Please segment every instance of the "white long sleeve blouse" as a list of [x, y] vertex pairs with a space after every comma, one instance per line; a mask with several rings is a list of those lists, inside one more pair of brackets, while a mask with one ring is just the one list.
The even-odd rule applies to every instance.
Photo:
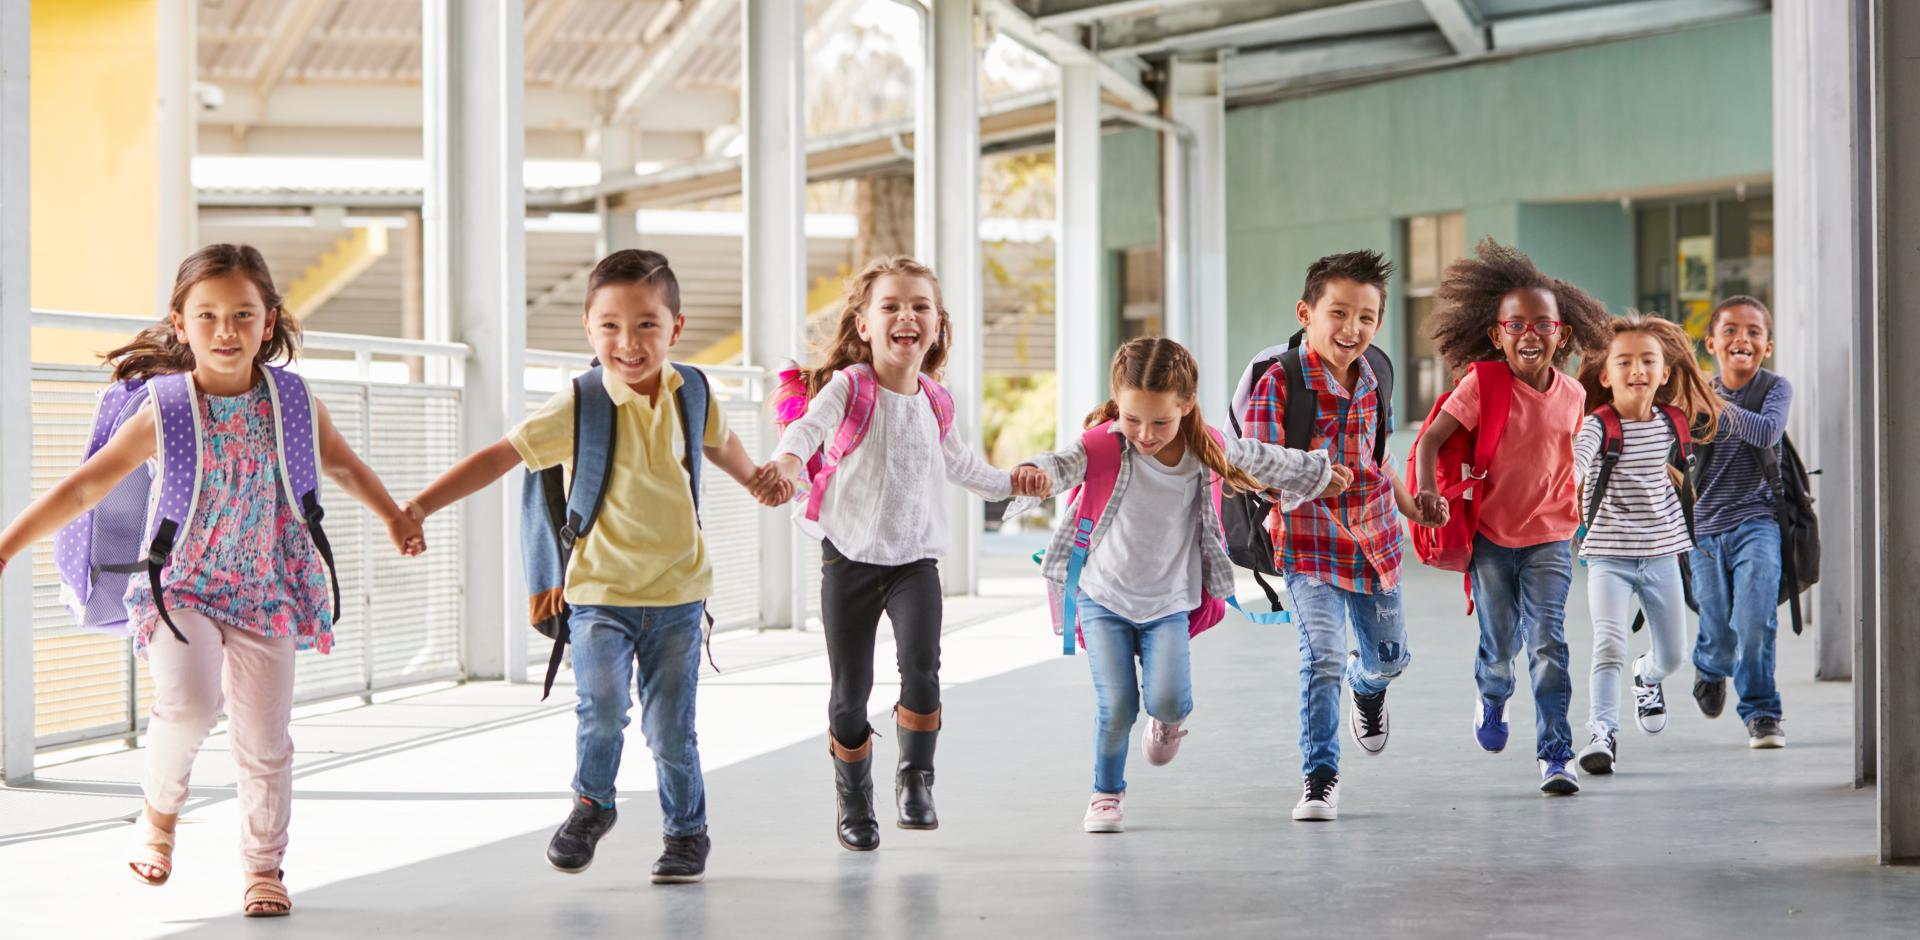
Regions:
[[[818, 525], [805, 518], [806, 495], [796, 493], [795, 524], [811, 537], [828, 539], [847, 558], [868, 564], [899, 565], [944, 555], [950, 543], [943, 488], [936, 481], [947, 479], [988, 500], [1006, 499], [1012, 491], [1009, 472], [990, 465], [952, 433], [942, 440], [934, 411], [923, 391], [904, 396], [875, 383], [875, 409], [863, 442], [840, 462], [823, 498]], [[844, 373], [836, 373], [811, 401], [804, 416], [786, 428], [772, 456], [792, 455], [803, 462], [832, 439], [846, 413], [850, 389]]]

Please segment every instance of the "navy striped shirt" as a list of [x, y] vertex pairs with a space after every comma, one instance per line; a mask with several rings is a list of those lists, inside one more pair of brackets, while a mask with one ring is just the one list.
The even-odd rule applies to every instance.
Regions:
[[1737, 403], [1743, 389], [1727, 389], [1716, 376], [1712, 386], [1728, 404], [1719, 417], [1719, 429], [1707, 460], [1698, 467], [1698, 496], [1695, 508], [1696, 531], [1703, 536], [1725, 533], [1751, 520], [1774, 517], [1775, 507], [1772, 491], [1749, 444], [1778, 451], [1785, 432], [1793, 391], [1788, 379], [1778, 377], [1756, 413], [1742, 408]]

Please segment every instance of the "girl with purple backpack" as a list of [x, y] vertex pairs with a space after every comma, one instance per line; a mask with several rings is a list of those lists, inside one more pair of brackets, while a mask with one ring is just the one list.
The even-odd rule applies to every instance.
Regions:
[[1055, 492], [1084, 484], [1043, 557], [1043, 573], [1062, 608], [1056, 611], [1068, 653], [1076, 622], [1086, 651], [1096, 697], [1094, 784], [1082, 825], [1086, 832], [1122, 832], [1128, 740], [1143, 698], [1150, 719], [1143, 744], [1149, 764], [1163, 766], [1175, 757], [1192, 707], [1189, 638], [1219, 621], [1234, 593], [1232, 567], [1225, 550], [1220, 508], [1222, 486], [1245, 492], [1265, 490], [1286, 508], [1343, 491], [1353, 477], [1350, 468], [1332, 464], [1327, 455], [1225, 435], [1206, 424], [1197, 407], [1198, 366], [1185, 348], [1169, 338], [1142, 337], [1123, 344], [1113, 360], [1110, 384], [1114, 397], [1087, 416], [1084, 434], [1063, 449], [1028, 461], [1047, 476]]
[[942, 621], [942, 590], [936, 563], [949, 544], [942, 478], [991, 500], [1046, 487], [1032, 468], [1013, 475], [990, 466], [952, 433], [953, 399], [937, 381], [951, 341], [950, 325], [933, 271], [906, 257], [883, 257], [870, 262], [850, 283], [832, 340], [819, 367], [786, 370], [774, 401], [784, 432], [768, 464], [755, 479], [753, 492], [764, 504], [777, 506], [801, 489], [795, 522], [807, 535], [822, 540], [821, 612], [831, 676], [829, 747], [836, 771], [838, 841], [849, 851], [870, 851], [879, 845], [871, 782], [872, 746], [868, 711], [878, 619], [884, 611], [893, 625], [901, 675], [900, 699], [894, 708], [900, 749], [895, 781], [899, 828], [929, 830], [938, 826], [932, 795], [934, 749], [941, 722], [938, 672]]
[[[221, 244], [203, 248], [180, 264], [167, 318], [104, 358], [115, 366], [89, 458], [0, 532], [0, 568], [27, 546], [61, 529], [56, 551], [68, 600], [86, 625], [122, 621], [151, 670], [155, 691], [149, 726], [143, 805], [129, 867], [137, 880], [156, 887], [170, 880], [177, 816], [187, 799], [190, 771], [199, 748], [225, 706], [242, 818], [245, 916], [286, 916], [292, 908], [281, 873], [290, 815], [293, 748], [289, 731], [296, 649], [330, 650], [339, 589], [329, 585], [330, 554], [320, 523], [317, 470], [379, 515], [403, 555], [425, 551], [420, 526], [399, 509], [371, 468], [358, 458], [299, 376], [273, 364], [292, 360], [299, 344], [299, 324], [286, 315], [265, 262], [252, 247]], [[144, 465], [157, 466], [148, 510]], [[100, 567], [111, 552], [125, 552], [129, 563]]]

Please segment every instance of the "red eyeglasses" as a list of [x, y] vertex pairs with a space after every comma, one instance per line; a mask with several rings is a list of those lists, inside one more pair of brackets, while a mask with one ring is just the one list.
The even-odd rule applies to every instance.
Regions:
[[1509, 335], [1517, 337], [1525, 335], [1530, 330], [1543, 337], [1552, 337], [1564, 326], [1560, 321], [1548, 320], [1530, 322], [1515, 320], [1506, 320], [1499, 323], [1500, 327]]

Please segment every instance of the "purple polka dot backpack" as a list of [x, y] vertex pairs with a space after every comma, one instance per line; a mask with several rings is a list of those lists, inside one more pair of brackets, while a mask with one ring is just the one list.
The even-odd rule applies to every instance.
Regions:
[[[80, 628], [125, 634], [129, 619], [124, 600], [129, 577], [144, 571], [149, 578], [157, 610], [175, 637], [186, 643], [165, 607], [160, 575], [195, 514], [202, 478], [199, 463], [203, 437], [196, 391], [188, 373], [173, 373], [112, 384], [102, 393], [86, 454], [88, 458], [106, 444], [120, 427], [150, 401], [154, 402], [158, 474], [144, 464], [128, 475], [92, 509], [59, 530], [54, 541], [63, 602]], [[273, 405], [279, 475], [291, 507], [295, 506], [329, 571], [336, 622], [341, 604], [331, 547], [320, 524], [324, 515], [318, 499], [317, 428], [313, 418], [313, 400], [306, 383], [294, 372], [271, 366], [264, 368]]]

